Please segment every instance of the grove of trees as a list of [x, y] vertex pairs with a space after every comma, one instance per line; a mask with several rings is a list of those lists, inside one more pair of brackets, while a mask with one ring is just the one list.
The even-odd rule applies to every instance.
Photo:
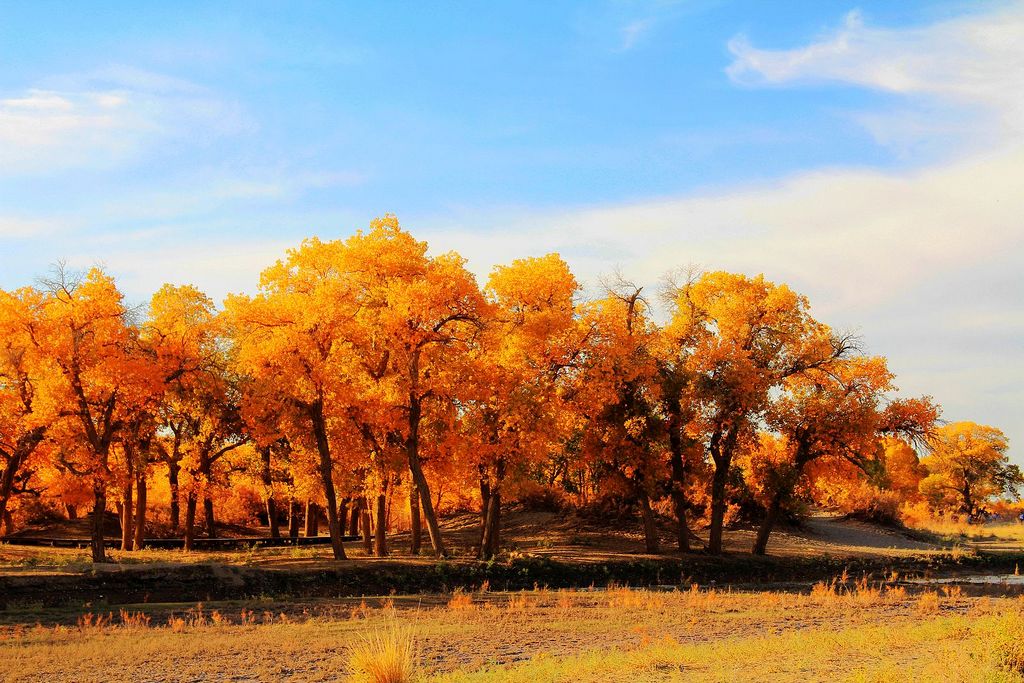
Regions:
[[[807, 299], [783, 284], [724, 271], [671, 273], [654, 296], [618, 275], [587, 299], [569, 267], [556, 253], [497, 266], [481, 288], [458, 253], [434, 255], [388, 215], [345, 240], [308, 239], [263, 272], [253, 296], [230, 295], [221, 308], [195, 287], [164, 285], [144, 307], [129, 308], [111, 276], [98, 267], [80, 275], [60, 269], [33, 285], [0, 293], [0, 516], [8, 533], [35, 514], [91, 515], [92, 559], [103, 562], [108, 508], [116, 508], [123, 550], [137, 549], [154, 526], [184, 537], [188, 549], [198, 535], [217, 536], [220, 515], [248, 522], [264, 519], [272, 536], [297, 535], [302, 516], [309, 535], [325, 517], [335, 559], [345, 559], [344, 535], [361, 532], [374, 555], [393, 553], [388, 535], [400, 525], [410, 530], [410, 552], [420, 553], [424, 526], [433, 554], [447, 554], [440, 511], [471, 508], [479, 514], [479, 557], [491, 559], [501, 551], [502, 511], [514, 499], [544, 496], [581, 506], [611, 502], [636, 512], [649, 553], [659, 552], [658, 518], [674, 518], [679, 550], [693, 550], [695, 524], [708, 526], [708, 553], [722, 553], [724, 528], [735, 518], [758, 526], [753, 553], [765, 554], [774, 524], [811, 502], [890, 513], [909, 503], [977, 519], [996, 498], [1015, 495], [1023, 477], [1007, 458], [1008, 441], [998, 429], [970, 423], [941, 424], [938, 405], [929, 397], [900, 397], [884, 358], [865, 354], [858, 340], [815, 319]], [[668, 315], [655, 316], [655, 299]]]

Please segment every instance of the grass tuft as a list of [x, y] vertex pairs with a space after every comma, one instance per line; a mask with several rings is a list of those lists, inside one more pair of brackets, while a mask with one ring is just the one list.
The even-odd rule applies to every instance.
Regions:
[[415, 654], [415, 643], [411, 629], [393, 623], [383, 628], [358, 637], [349, 652], [349, 665], [352, 671], [352, 680], [361, 683], [410, 683], [416, 679]]
[[1024, 675], [1024, 617], [1020, 612], [1003, 614], [994, 630], [993, 647], [997, 661], [1002, 668], [1014, 674]]

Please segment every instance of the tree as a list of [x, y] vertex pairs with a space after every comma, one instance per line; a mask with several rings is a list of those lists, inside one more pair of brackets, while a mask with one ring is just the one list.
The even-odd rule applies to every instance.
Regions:
[[128, 324], [128, 311], [112, 278], [95, 267], [79, 280], [59, 269], [55, 278], [45, 282], [47, 295], [42, 308], [43, 323], [32, 341], [56, 364], [57, 372], [49, 374], [46, 388], [50, 401], [59, 406], [69, 434], [80, 448], [68, 452], [63, 464], [76, 475], [89, 478], [93, 493], [91, 540], [93, 562], [105, 561], [103, 528], [108, 485], [113, 478], [110, 457], [111, 445], [133, 407], [146, 403], [159, 384], [153, 365], [141, 351], [135, 332]]
[[[230, 371], [229, 347], [224, 344], [224, 323], [210, 298], [193, 286], [164, 284], [151, 298], [147, 319], [141, 327], [141, 337], [152, 355], [162, 381], [160, 400], [142, 417], [170, 436], [162, 449], [163, 459], [167, 466], [171, 499], [171, 523], [176, 531], [180, 525], [180, 475], [184, 467], [190, 483], [186, 504], [185, 545], [191, 549], [198, 492], [210, 488], [214, 479], [214, 466], [224, 455], [238, 447], [246, 440], [240, 423], [237, 378]], [[214, 501], [208, 494], [204, 499], [208, 535], [215, 535]], [[140, 449], [139, 469], [143, 475], [148, 464], [148, 447]], [[140, 496], [145, 496], [145, 475], [137, 483]], [[141, 445], [147, 446], [157, 436], [152, 432]], [[136, 525], [144, 524], [144, 516]]]
[[467, 377], [469, 351], [482, 324], [486, 304], [473, 276], [469, 273], [462, 258], [453, 253], [429, 257], [426, 243], [418, 241], [402, 229], [394, 215], [374, 220], [366, 233], [359, 232], [346, 242], [346, 272], [351, 273], [357, 307], [350, 348], [357, 358], [353, 366], [359, 374], [365, 404], [388, 407], [388, 411], [375, 410], [386, 426], [378, 431], [386, 433], [396, 414], [400, 419], [406, 462], [423, 515], [434, 552], [442, 557], [446, 552], [424, 467], [421, 438], [423, 424], [435, 405], [445, 414], [445, 406], [456, 402]]
[[988, 504], [995, 498], [1006, 496], [1017, 497], [1024, 480], [1020, 467], [1009, 462], [1007, 452], [1010, 444], [1002, 431], [993, 427], [965, 421], [948, 424], [938, 429], [930, 442], [932, 453], [921, 461], [929, 474], [920, 484], [921, 492], [938, 508], [953, 508], [973, 520], [980, 518]]
[[341, 242], [324, 242], [314, 238], [289, 251], [286, 258], [262, 272], [258, 296], [251, 298], [240, 296], [229, 297], [226, 303], [239, 371], [273, 388], [307, 426], [308, 432], [295, 438], [301, 440], [311, 436], [326, 504], [332, 548], [335, 559], [345, 559], [334, 479], [335, 460], [329, 435], [331, 420], [336, 419], [355, 401], [358, 389], [352, 385], [354, 357], [350, 345], [359, 303], [344, 263], [345, 245]]
[[919, 498], [919, 484], [928, 473], [921, 464], [917, 452], [908, 440], [899, 437], [887, 436], [882, 441], [881, 463], [883, 467], [886, 486], [899, 494], [902, 499], [908, 501]]
[[744, 436], [751, 436], [757, 419], [765, 412], [771, 392], [786, 379], [827, 363], [840, 351], [829, 331], [811, 317], [807, 300], [784, 285], [776, 285], [759, 276], [755, 278], [717, 271], [689, 280], [672, 292], [674, 314], [665, 334], [690, 377], [683, 399], [693, 407], [693, 419], [687, 430], [702, 442], [706, 458], [712, 463], [711, 520], [708, 549], [713, 554], [721, 553], [728, 481], [732, 471], [733, 459]]
[[0, 290], [0, 524], [8, 520], [8, 504], [13, 494], [25, 491], [30, 473], [29, 464], [43, 441], [50, 423], [54, 418], [53, 405], [45, 406], [36, 401], [37, 388], [45, 373], [50, 371], [44, 355], [32, 342], [33, 335], [38, 333], [42, 295], [30, 287], [11, 292]]
[[242, 379], [240, 392], [241, 414], [245, 431], [254, 443], [259, 460], [250, 470], [263, 492], [270, 536], [274, 538], [280, 538], [279, 513], [276, 495], [279, 485], [291, 479], [287, 470], [281, 466], [286, 465], [291, 449], [287, 436], [290, 426], [288, 421], [291, 416], [284, 398], [275, 391], [274, 385], [265, 379], [246, 377]]
[[479, 471], [481, 496], [481, 558], [488, 559], [497, 554], [500, 544], [502, 489], [504, 480], [512, 471], [521, 471], [545, 457], [564, 436], [566, 429], [563, 378], [578, 364], [583, 339], [576, 315], [575, 298], [580, 288], [566, 263], [555, 253], [542, 257], [515, 260], [511, 265], [495, 267], [484, 290], [491, 306], [473, 352], [475, 396], [466, 402], [467, 436], [472, 444], [472, 465]]
[[[680, 551], [687, 552], [691, 550], [689, 525], [686, 518], [690, 503], [687, 495], [694, 469], [703, 459], [702, 445], [691, 429], [697, 418], [696, 410], [697, 406], [692, 395], [696, 376], [687, 362], [691, 349], [680, 340], [678, 327], [659, 330], [651, 351], [656, 361], [660, 388], [662, 424], [666, 432], [670, 470], [669, 490], [677, 520], [677, 544]], [[670, 307], [676, 306], [683, 292], [699, 279], [699, 274], [691, 269], [665, 276], [662, 297]], [[688, 306], [694, 305], [690, 299], [683, 299]]]
[[886, 394], [893, 390], [892, 377], [883, 358], [858, 356], [844, 357], [853, 347], [849, 340], [837, 338], [833, 343], [835, 350], [830, 360], [787, 378], [777, 396], [771, 397], [765, 420], [774, 434], [761, 435], [750, 454], [747, 480], [765, 507], [765, 515], [755, 540], [752, 553], [765, 555], [770, 534], [783, 506], [791, 497], [808, 464], [824, 457], [841, 458], [864, 470], [880, 456], [882, 437], [897, 437], [921, 441], [931, 432], [939, 411], [928, 398], [887, 402]]
[[216, 529], [214, 500], [217, 487], [226, 485], [225, 474], [220, 468], [228, 454], [249, 442], [241, 418], [237, 387], [233, 377], [226, 371], [215, 375], [206, 373], [203, 382], [194, 384], [186, 391], [177, 392], [168, 399], [170, 421], [175, 434], [179, 439], [179, 448], [182, 456], [180, 464], [189, 476], [184, 529], [185, 549], [191, 549], [194, 537], [197, 503], [202, 496], [207, 537], [216, 537]]
[[585, 359], [574, 401], [585, 422], [579, 446], [581, 455], [590, 462], [598, 477], [606, 480], [639, 503], [647, 553], [659, 552], [659, 542], [652, 503], [658, 496], [658, 483], [662, 478], [662, 444], [660, 437], [665, 433], [658, 410], [660, 401], [657, 363], [651, 352], [657, 330], [646, 314], [646, 303], [641, 297], [641, 288], [621, 280], [608, 288], [608, 296], [586, 308], [584, 318], [590, 329]]

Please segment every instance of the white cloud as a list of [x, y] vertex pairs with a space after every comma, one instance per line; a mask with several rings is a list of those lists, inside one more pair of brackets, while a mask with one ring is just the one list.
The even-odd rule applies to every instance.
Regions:
[[943, 270], [973, 265], [980, 267], [994, 253], [1004, 253], [1024, 241], [1024, 193], [1020, 193], [1021, 171], [1024, 167], [1024, 148], [999, 156], [907, 173], [835, 169], [803, 174], [775, 184], [723, 190], [719, 193], [549, 214], [507, 214], [500, 217], [469, 216], [464, 229], [443, 228], [439, 219], [431, 221], [430, 242], [437, 249], [456, 249], [465, 254], [482, 277], [495, 262], [556, 249], [575, 261], [580, 274], [592, 283], [615, 262], [642, 281], [653, 282], [670, 269], [693, 262], [711, 268], [766, 274], [804, 289], [818, 290], [821, 309], [870, 309], [889, 299], [893, 292], [914, 287]]
[[1001, 124], [1018, 133], [1024, 130], [1024, 4], [1017, 2], [999, 11], [958, 18], [918, 28], [892, 29], [868, 27], [858, 12], [848, 14], [841, 28], [813, 43], [796, 49], [780, 50], [762, 49], [752, 46], [746, 37], [740, 35], [729, 42], [729, 49], [736, 58], [726, 71], [735, 82], [751, 85], [790, 85], [796, 83], [839, 82], [907, 96], [925, 96], [973, 107], [985, 107]]
[[221, 100], [199, 87], [178, 79], [122, 67], [113, 67], [96, 73], [55, 78], [45, 84], [14, 93], [0, 94], [0, 175], [43, 174], [75, 167], [106, 168], [130, 161], [146, 150], [170, 139], [193, 139], [233, 133], [251, 126], [237, 106]]

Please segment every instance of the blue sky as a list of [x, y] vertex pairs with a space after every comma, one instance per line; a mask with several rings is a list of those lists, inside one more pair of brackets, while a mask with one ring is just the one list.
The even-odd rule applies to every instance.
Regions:
[[557, 249], [590, 286], [615, 267], [651, 286], [665, 270], [690, 264], [765, 274], [807, 292], [822, 319], [862, 333], [871, 351], [888, 355], [907, 393], [933, 393], [951, 418], [989, 422], [1024, 440], [1020, 409], [1024, 399], [1024, 309], [1021, 305], [1024, 222], [1024, 5], [1018, 2], [662, 2], [443, 3], [1, 3], [0, 17], [0, 288], [26, 284], [60, 258], [80, 267], [104, 263], [133, 301], [144, 301], [163, 281], [195, 283], [214, 296], [253, 289], [260, 270], [305, 236], [342, 237], [387, 211], [438, 250], [458, 249], [482, 279], [494, 263]]

